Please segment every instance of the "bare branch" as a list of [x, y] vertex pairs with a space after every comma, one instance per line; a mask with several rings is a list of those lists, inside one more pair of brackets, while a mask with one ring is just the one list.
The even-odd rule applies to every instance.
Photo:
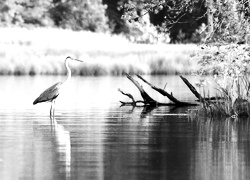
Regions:
[[129, 97], [132, 101], [132, 103], [135, 103], [135, 101], [132, 95], [128, 93], [123, 92], [121, 89], [118, 89], [118, 91], [122, 93], [124, 95]]
[[193, 85], [185, 78], [182, 76], [180, 76], [180, 77], [188, 87], [191, 91], [200, 101], [204, 101], [204, 99], [203, 98]]
[[190, 105], [198, 105], [196, 104], [185, 102], [180, 101], [177, 99], [171, 94], [170, 94], [164, 90], [157, 87], [156, 87], [147, 81], [139, 75], [137, 73], [137, 77], [139, 78], [147, 84], [153, 89], [155, 90], [164, 96], [165, 96], [170, 100], [176, 104], [177, 106]]
[[132, 78], [129, 74], [126, 73], [127, 78], [133, 82], [136, 87], [137, 87], [140, 92], [141, 95], [145, 103], [146, 104], [157, 105], [158, 103], [158, 102], [149, 96], [138, 82]]

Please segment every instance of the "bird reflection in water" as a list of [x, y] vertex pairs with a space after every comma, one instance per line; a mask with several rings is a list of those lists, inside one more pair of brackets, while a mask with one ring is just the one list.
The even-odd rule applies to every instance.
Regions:
[[52, 134], [54, 138], [56, 147], [56, 151], [58, 154], [59, 168], [59, 172], [60, 174], [64, 174], [65, 172], [65, 179], [68, 180], [70, 179], [71, 169], [71, 147], [70, 132], [65, 129], [64, 126], [59, 124], [58, 124], [55, 120], [53, 125], [51, 125], [52, 129]]

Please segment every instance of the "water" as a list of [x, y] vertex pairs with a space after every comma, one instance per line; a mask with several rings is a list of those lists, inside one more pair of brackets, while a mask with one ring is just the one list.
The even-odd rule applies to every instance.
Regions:
[[[250, 154], [249, 150], [250, 144], [249, 122], [245, 120], [236, 121], [228, 120], [212, 120], [206, 119], [192, 120], [187, 116], [188, 108], [159, 107], [154, 109], [140, 107], [136, 108], [128, 107], [120, 107], [119, 100], [130, 101], [118, 92], [118, 88], [131, 93], [137, 98], [141, 97], [136, 89], [129, 80], [124, 77], [73, 77], [69, 88], [60, 94], [56, 103], [56, 124], [52, 127], [49, 117], [50, 104], [44, 103], [33, 106], [31, 102], [45, 89], [64, 77], [0, 77], [1, 94], [0, 113], [0, 180], [27, 180], [31, 179], [62, 180], [86, 179], [90, 180], [109, 179], [129, 179], [133, 180], [142, 179], [188, 179], [192, 180], [229, 179], [250, 179]], [[160, 76], [150, 77], [144, 77], [154, 84], [163, 88], [166, 82], [168, 83], [166, 89], [180, 99], [192, 102], [195, 98], [177, 76]], [[152, 91], [144, 85], [143, 86], [154, 98], [162, 102], [169, 102]], [[197, 80], [188, 77], [193, 84]]]

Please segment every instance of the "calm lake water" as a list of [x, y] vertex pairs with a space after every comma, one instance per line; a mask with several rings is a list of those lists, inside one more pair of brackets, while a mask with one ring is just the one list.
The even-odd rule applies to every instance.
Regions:
[[[50, 103], [43, 103], [33, 106], [32, 102], [42, 91], [54, 83], [63, 79], [63, 77], [44, 76], [46, 77], [0, 77], [0, 85], [1, 89], [0, 98], [0, 180], [7, 180], [84, 180], [97, 180], [101, 179], [116, 180], [163, 179], [208, 180], [225, 180], [250, 179], [250, 125], [248, 120], [235, 121], [231, 120], [212, 120], [200, 118], [196, 120], [192, 120], [187, 116], [188, 108], [159, 107], [154, 109], [144, 108], [120, 107], [119, 100], [130, 101], [118, 92], [118, 88], [133, 94], [136, 98], [140, 98], [138, 91], [126, 77], [73, 77], [70, 86], [60, 94], [56, 103], [56, 125], [51, 126], [49, 116]], [[166, 89], [181, 100], [192, 101], [196, 99], [177, 76], [145, 76], [145, 78], [157, 86], [162, 87], [167, 83]], [[144, 84], [143, 85], [150, 95], [161, 102], [168, 102], [165, 98], [158, 95]], [[186, 77], [193, 83], [198, 79], [194, 77]]]

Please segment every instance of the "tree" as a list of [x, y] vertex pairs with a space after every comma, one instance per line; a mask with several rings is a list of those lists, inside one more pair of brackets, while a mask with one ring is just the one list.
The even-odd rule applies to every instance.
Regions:
[[103, 0], [103, 4], [107, 5], [106, 13], [108, 17], [109, 21], [108, 23], [110, 28], [112, 32], [113, 33], [117, 34], [127, 32], [128, 30], [127, 24], [126, 23], [122, 18], [122, 16], [124, 12], [122, 6], [129, 1], [125, 0]]
[[[156, 0], [152, 1], [144, 0], [133, 2], [128, 2], [125, 6], [126, 14], [123, 16], [131, 21], [140, 21], [140, 18], [147, 13], [150, 14], [150, 19], [152, 23], [156, 26], [160, 26], [159, 30], [165, 31], [170, 33], [171, 42], [175, 43], [178, 42], [182, 42], [189, 41], [198, 42], [197, 38], [193, 38], [197, 30], [202, 24], [207, 22], [206, 15], [206, 9], [205, 4], [203, 0]], [[144, 10], [144, 13], [140, 15], [138, 12], [139, 11]]]
[[2, 0], [0, 3], [0, 11], [1, 9], [0, 18], [1, 26], [53, 26], [65, 28], [69, 28], [75, 30], [79, 30], [102, 31], [106, 31], [109, 29], [108, 24], [108, 19], [106, 15], [106, 6], [102, 4], [102, 0], [91, 0], [93, 1], [85, 0], [46, 0], [48, 1], [40, 0]]
[[[16, 1], [14, 0], [3, 0], [1, 1], [0, 2], [0, 22], [1, 26], [8, 26], [12, 24], [15, 24], [18, 19], [17, 17], [19, 12], [20, 12], [20, 6], [14, 2]], [[22, 21], [21, 19], [20, 21]]]
[[108, 20], [108, 19], [105, 13], [106, 11], [106, 6], [102, 4], [102, 0], [95, 0], [91, 1], [85, 0], [68, 0], [64, 1], [58, 0], [54, 0], [51, 8], [49, 11], [51, 17], [55, 23], [55, 25], [61, 27], [66, 28], [70, 28], [74, 30], [88, 30], [96, 32], [102, 31], [106, 31], [109, 29], [107, 24]]
[[0, 17], [1, 25], [4, 26], [25, 26], [29, 25], [36, 26], [46, 26], [51, 25], [51, 22], [49, 17], [47, 11], [51, 3], [51, 0], [46, 1], [40, 0], [8, 0], [10, 1], [5, 0], [0, 2], [0, 6], [1, 12]]
[[213, 17], [213, 0], [207, 0], [207, 19], [208, 33], [211, 34], [212, 34], [214, 30]]
[[52, 0], [46, 0], [48, 1], [40, 0], [18, 0], [20, 1], [16, 1], [16, 4], [20, 6], [20, 10], [18, 13], [19, 16], [21, 16], [23, 21], [22, 24], [36, 26], [52, 26], [53, 24], [53, 23], [50, 18], [48, 13], [48, 9], [50, 8]]

